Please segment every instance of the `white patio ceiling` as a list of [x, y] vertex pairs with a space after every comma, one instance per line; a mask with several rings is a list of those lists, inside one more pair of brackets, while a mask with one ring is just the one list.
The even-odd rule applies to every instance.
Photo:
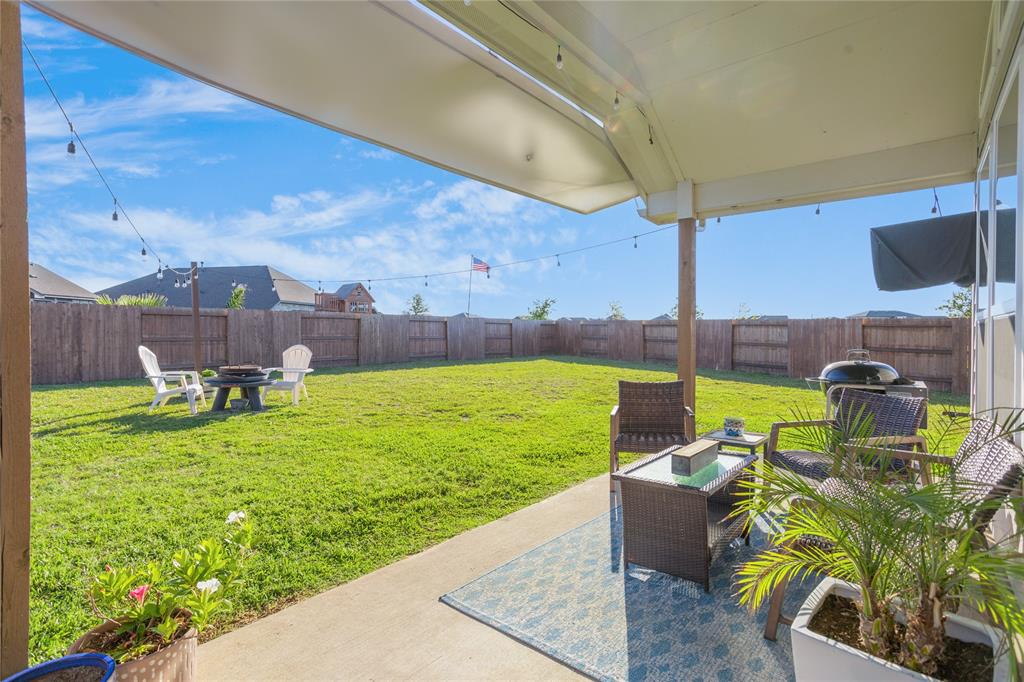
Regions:
[[[675, 220], [676, 183], [692, 180], [699, 217], [868, 195], [970, 180], [976, 161], [978, 111], [990, 4], [977, 2], [505, 2], [446, 0], [426, 5], [605, 123], [603, 129], [516, 71], [409, 3], [43, 2], [33, 4], [70, 23], [200, 79], [315, 122], [388, 146], [439, 166], [577, 211], [591, 212], [639, 194], [647, 200], [649, 218], [659, 223]], [[561, 43], [564, 69], [555, 69], [555, 52]]]

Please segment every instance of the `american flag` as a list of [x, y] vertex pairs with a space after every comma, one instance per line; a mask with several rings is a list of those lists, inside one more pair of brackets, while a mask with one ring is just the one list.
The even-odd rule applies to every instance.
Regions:
[[474, 257], [472, 259], [472, 270], [474, 271], [489, 272], [490, 266], [484, 261], [478, 258]]

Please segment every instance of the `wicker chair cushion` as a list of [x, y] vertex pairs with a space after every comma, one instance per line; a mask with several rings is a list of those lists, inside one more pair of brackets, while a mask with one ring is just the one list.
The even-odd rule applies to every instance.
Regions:
[[803, 450], [784, 450], [771, 453], [769, 460], [773, 465], [782, 467], [800, 475], [816, 480], [824, 480], [831, 475], [834, 463], [830, 457], [821, 453]]
[[672, 445], [684, 445], [689, 442], [683, 433], [661, 433], [645, 432], [643, 433], [620, 433], [616, 441], [616, 449], [620, 452], [633, 452], [644, 453], [657, 452]]

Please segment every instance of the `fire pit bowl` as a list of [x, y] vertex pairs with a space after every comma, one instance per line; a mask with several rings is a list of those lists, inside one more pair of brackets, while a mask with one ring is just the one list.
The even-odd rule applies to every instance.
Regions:
[[249, 364], [244, 364], [240, 365], [234, 365], [222, 366], [218, 368], [218, 376], [222, 378], [233, 377], [241, 377], [246, 378], [253, 377], [257, 377], [265, 378], [269, 373], [263, 370], [259, 365]]

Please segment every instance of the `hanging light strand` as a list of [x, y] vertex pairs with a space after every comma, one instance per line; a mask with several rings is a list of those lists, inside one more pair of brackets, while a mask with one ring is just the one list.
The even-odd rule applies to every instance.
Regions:
[[46, 76], [27, 42], [23, 39], [22, 44], [31, 61], [69, 127], [70, 132], [73, 138], [68, 145], [68, 152], [72, 155], [79, 146], [83, 151], [105, 189], [109, 194], [113, 202], [112, 221], [118, 221], [122, 216], [129, 225], [141, 243], [143, 255], [151, 254], [163, 268], [183, 277], [187, 272], [174, 270], [162, 260], [155, 249], [145, 238], [125, 209], [76, 128], [49, 80]]
[[[496, 269], [555, 259], [557, 267], [561, 266], [560, 257], [632, 241], [635, 245], [639, 238], [667, 231], [676, 228], [676, 223], [666, 226], [624, 237], [549, 254], [489, 265], [488, 273]], [[426, 287], [427, 279], [465, 274], [472, 272], [470, 268], [455, 270], [422, 274], [383, 277], [379, 276], [333, 280], [322, 280], [281, 277], [272, 278], [274, 282], [296, 282], [320, 286], [324, 283], [333, 284], [351, 284], [367, 281], [379, 282], [386, 281], [396, 281], [423, 280]]]

